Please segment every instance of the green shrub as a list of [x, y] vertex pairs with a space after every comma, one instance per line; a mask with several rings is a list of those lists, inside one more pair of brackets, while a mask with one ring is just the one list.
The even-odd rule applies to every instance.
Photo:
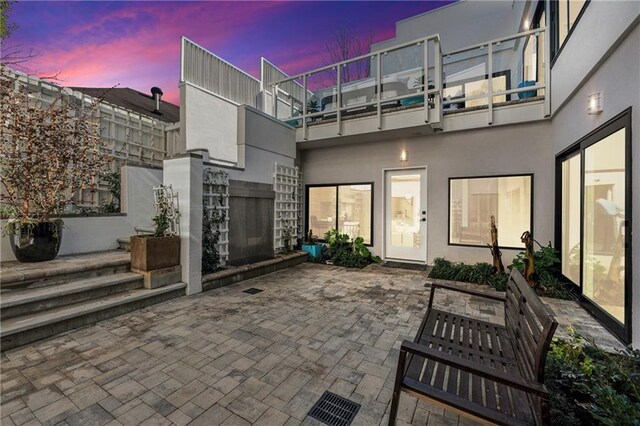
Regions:
[[364, 241], [362, 237], [358, 237], [351, 241], [348, 234], [341, 234], [336, 229], [332, 229], [325, 234], [325, 240], [327, 244], [323, 254], [323, 261], [330, 260], [334, 265], [355, 268], [363, 268], [372, 263], [378, 263], [382, 260], [377, 256], [372, 256], [368, 248], [364, 245]]
[[474, 283], [492, 286], [498, 290], [502, 290], [506, 289], [506, 284], [508, 276], [504, 274], [494, 274], [492, 265], [485, 263], [468, 264], [452, 262], [442, 258], [435, 258], [434, 265], [430, 273], [429, 277], [433, 278]]
[[545, 383], [549, 390], [551, 418], [554, 424], [565, 425], [601, 424], [608, 425], [640, 425], [640, 351], [626, 350], [615, 353], [608, 353], [590, 342], [586, 342], [578, 335], [573, 333], [569, 341], [554, 339], [547, 359], [545, 373]]
[[[558, 252], [550, 243], [546, 246], [542, 246], [538, 244], [540, 248], [534, 252], [534, 278], [537, 284], [536, 289], [540, 295], [545, 296], [563, 299], [573, 299], [572, 293], [568, 290], [566, 285], [557, 278], [561, 276], [560, 269], [561, 263]], [[525, 252], [520, 252], [514, 259], [509, 269], [515, 268], [523, 274], [525, 267], [524, 261], [525, 257]]]

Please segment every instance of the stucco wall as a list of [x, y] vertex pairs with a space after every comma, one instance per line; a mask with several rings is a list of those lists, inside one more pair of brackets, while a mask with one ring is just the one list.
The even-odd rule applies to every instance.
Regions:
[[[640, 46], [636, 41], [635, 48], [628, 45], [623, 55], [617, 44], [640, 22], [640, 1], [618, 1], [614, 3], [607, 1], [596, 0], [589, 3], [562, 50], [557, 57], [551, 71], [551, 100], [552, 112], [558, 110], [568, 99], [576, 89], [582, 86], [593, 71], [614, 51], [618, 59], [615, 65], [609, 67], [607, 77], [614, 85], [618, 76], [624, 81], [634, 77], [636, 84], [640, 78], [637, 69], [631, 68], [637, 61], [640, 51]], [[606, 101], [615, 100], [622, 93], [608, 92]], [[583, 112], [586, 108], [586, 96], [584, 101]], [[634, 93], [637, 99], [639, 95], [637, 91], [628, 93]], [[620, 84], [620, 88], [626, 87]]]
[[181, 144], [188, 150], [198, 150], [203, 149], [208, 150], [210, 158], [233, 164], [238, 161], [238, 153], [236, 144], [238, 131], [238, 106], [211, 93], [186, 83], [182, 83], [180, 87], [181, 105], [181, 132], [180, 136], [185, 141]]
[[[534, 173], [534, 237], [543, 244], [553, 239], [553, 164], [552, 147], [550, 143], [550, 126], [548, 121], [530, 124], [500, 127], [466, 132], [456, 132], [409, 138], [399, 138], [378, 142], [346, 145], [302, 151], [301, 158], [304, 184], [364, 182], [374, 182], [374, 252], [380, 254], [384, 243], [383, 228], [383, 169], [427, 165], [428, 196], [427, 217], [427, 252], [428, 262], [432, 262], [435, 257], [443, 257], [468, 262], [492, 260], [488, 248], [448, 246], [448, 178], [454, 177], [528, 173]], [[507, 265], [518, 251], [505, 249], [502, 254]], [[408, 162], [400, 163], [401, 149], [408, 150]]]
[[398, 44], [410, 41], [433, 34], [439, 34], [442, 42], [442, 48], [445, 52], [472, 45], [485, 41], [510, 35], [519, 32], [519, 28], [524, 9], [527, 3], [523, 1], [501, 1], [465, 0], [441, 8], [436, 10], [403, 20], [396, 23], [396, 34], [395, 38], [377, 43], [370, 46], [372, 51], [378, 50]]

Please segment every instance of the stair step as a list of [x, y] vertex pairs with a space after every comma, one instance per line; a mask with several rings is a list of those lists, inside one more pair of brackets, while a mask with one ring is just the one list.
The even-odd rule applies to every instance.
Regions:
[[139, 274], [129, 272], [102, 276], [94, 278], [77, 280], [61, 284], [34, 288], [10, 290], [3, 291], [0, 303], [0, 311], [2, 318], [9, 318], [72, 304], [120, 292], [142, 288], [143, 284], [143, 277]]
[[2, 273], [0, 277], [0, 283], [2, 289], [29, 288], [34, 288], [64, 283], [81, 279], [86, 279], [130, 271], [130, 254], [116, 250], [111, 251], [69, 256], [61, 256], [52, 261], [35, 263], [3, 262]]
[[0, 320], [0, 338], [3, 351], [80, 327], [96, 323], [102, 320], [126, 313], [167, 300], [184, 295], [186, 287], [186, 283], [177, 283], [151, 290], [145, 289], [130, 290], [105, 296], [95, 299], [63, 306], [36, 313]]
[[129, 252], [130, 252], [130, 238], [119, 238], [117, 239], [118, 247], [121, 251], [122, 250]]

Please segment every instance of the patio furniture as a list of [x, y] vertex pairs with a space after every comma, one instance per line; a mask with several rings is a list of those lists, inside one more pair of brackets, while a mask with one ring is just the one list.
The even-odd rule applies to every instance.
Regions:
[[[400, 395], [404, 391], [439, 404], [483, 423], [489, 422], [502, 425], [539, 424], [548, 424], [549, 419], [547, 390], [543, 383], [545, 359], [557, 323], [519, 272], [514, 269], [509, 278], [506, 293], [500, 293], [469, 289], [438, 283], [432, 284], [427, 312], [414, 341], [404, 341], [401, 346], [388, 425], [395, 425]], [[436, 289], [459, 292], [504, 303], [505, 326], [433, 308], [433, 300]]]

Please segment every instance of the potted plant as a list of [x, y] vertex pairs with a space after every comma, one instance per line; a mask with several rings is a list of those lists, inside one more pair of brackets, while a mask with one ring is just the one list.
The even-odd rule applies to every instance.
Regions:
[[51, 260], [57, 256], [61, 244], [63, 223], [59, 216], [68, 204], [76, 200], [79, 191], [84, 190], [95, 192], [99, 175], [108, 169], [111, 160], [101, 152], [105, 147], [99, 133], [98, 107], [101, 99], [97, 99], [91, 104], [87, 104], [71, 96], [61, 96], [48, 105], [29, 95], [26, 88], [8, 79], [3, 79], [0, 84], [0, 160], [2, 167], [0, 171], [2, 218], [7, 219], [2, 232], [9, 236], [11, 248], [17, 260], [24, 262], [35, 262]]
[[313, 234], [311, 228], [308, 233], [302, 246], [302, 250], [308, 253], [311, 258], [316, 259], [320, 259], [322, 255], [322, 251], [323, 245], [317, 242], [317, 238]]
[[135, 271], [148, 272], [178, 266], [180, 262], [180, 238], [177, 233], [177, 222], [179, 214], [173, 202], [173, 194], [170, 186], [161, 185], [158, 189], [154, 187], [156, 214], [153, 220], [155, 229], [153, 234], [131, 236], [130, 240], [131, 252], [131, 268]]

